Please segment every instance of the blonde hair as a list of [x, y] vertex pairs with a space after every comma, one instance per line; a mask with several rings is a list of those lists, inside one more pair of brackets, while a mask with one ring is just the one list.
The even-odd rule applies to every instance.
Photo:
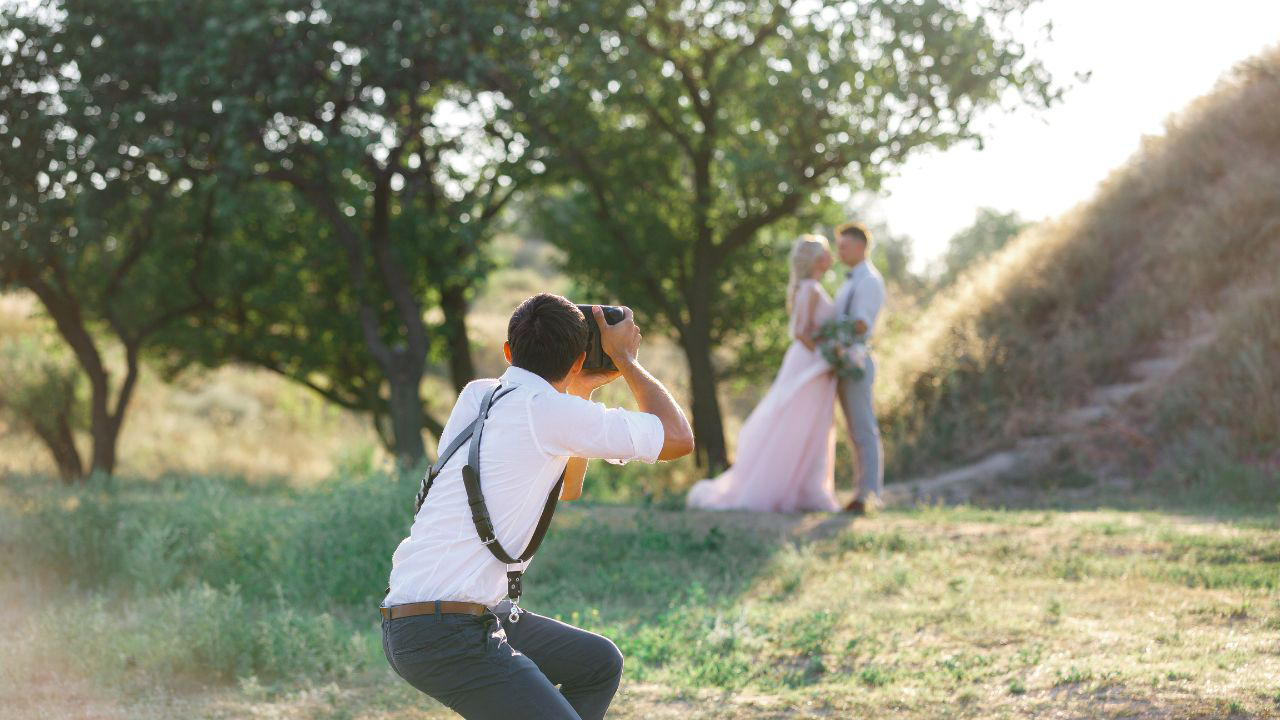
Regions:
[[792, 310], [796, 293], [800, 282], [811, 277], [816, 264], [823, 255], [829, 253], [829, 245], [827, 239], [823, 236], [811, 234], [805, 234], [796, 239], [793, 244], [789, 255], [790, 265], [790, 277], [787, 290], [786, 304], [788, 311]]

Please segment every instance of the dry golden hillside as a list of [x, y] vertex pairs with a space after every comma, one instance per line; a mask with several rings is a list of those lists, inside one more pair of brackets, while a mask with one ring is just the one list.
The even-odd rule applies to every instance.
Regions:
[[1056, 416], [1084, 401], [1099, 384], [1123, 382], [1137, 360], [1173, 354], [1179, 366], [1158, 389], [1131, 400], [1131, 445], [1148, 445], [1157, 466], [1203, 451], [1273, 468], [1280, 441], [1280, 164], [1280, 54], [1280, 47], [1236, 67], [1214, 90], [1168, 121], [1165, 135], [1147, 138], [1137, 153], [1101, 185], [1096, 195], [1062, 218], [1033, 227], [988, 261], [982, 262], [930, 305], [915, 328], [887, 346], [881, 391], [882, 423], [893, 479], [974, 458], [1022, 438], [1047, 432]]

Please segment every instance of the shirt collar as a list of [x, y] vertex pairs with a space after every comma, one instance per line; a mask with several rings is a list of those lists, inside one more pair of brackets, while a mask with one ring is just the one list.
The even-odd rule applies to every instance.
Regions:
[[862, 270], [866, 270], [867, 260], [865, 259], [848, 270], [846, 274], [846, 279], [851, 279]]
[[514, 366], [509, 366], [499, 380], [504, 384], [528, 386], [532, 390], [546, 390], [557, 392], [553, 386], [544, 378], [530, 371]]

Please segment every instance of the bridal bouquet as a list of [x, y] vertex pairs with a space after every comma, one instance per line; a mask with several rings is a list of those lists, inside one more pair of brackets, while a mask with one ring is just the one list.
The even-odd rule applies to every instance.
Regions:
[[856, 333], [854, 320], [835, 318], [824, 323], [814, 335], [820, 354], [834, 370], [839, 378], [857, 381], [863, 378], [866, 372], [867, 352], [864, 334]]

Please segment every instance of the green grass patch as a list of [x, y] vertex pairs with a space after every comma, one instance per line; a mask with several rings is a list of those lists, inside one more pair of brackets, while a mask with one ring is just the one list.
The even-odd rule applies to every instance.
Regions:
[[[696, 697], [708, 692], [804, 698], [869, 698], [874, 707], [960, 708], [1036, 697], [1057, 687], [1081, 687], [1094, 694], [1125, 677], [1153, 678], [1173, 687], [1259, 673], [1280, 609], [1273, 599], [1277, 548], [1273, 532], [1239, 523], [1196, 521], [1162, 513], [1007, 511], [940, 507], [888, 512], [843, 525], [820, 518], [669, 511], [653, 507], [565, 505], [526, 579], [526, 607], [610, 636], [627, 657], [627, 681]], [[393, 683], [378, 642], [376, 613], [392, 550], [406, 531], [416, 478], [367, 473], [305, 490], [215, 478], [97, 481], [76, 490], [12, 479], [0, 486], [0, 575], [27, 585], [0, 584], [13, 598], [46, 588], [27, 626], [4, 637], [18, 663], [0, 662], [0, 687], [22, 687], [41, 664], [129, 692], [207, 683], [272, 695], [324, 683]], [[1218, 640], [1228, 624], [1238, 644], [1225, 649]]]

